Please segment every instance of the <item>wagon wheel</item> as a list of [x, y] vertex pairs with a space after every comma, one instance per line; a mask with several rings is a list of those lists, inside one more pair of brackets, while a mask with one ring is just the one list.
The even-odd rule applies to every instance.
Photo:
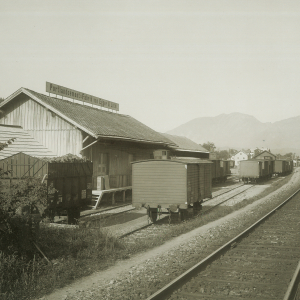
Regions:
[[155, 223], [157, 219], [157, 213], [158, 212], [150, 211], [150, 218], [153, 223]]
[[202, 208], [202, 206], [199, 201], [195, 202], [193, 204], [193, 211], [194, 215], [198, 214], [198, 213]]

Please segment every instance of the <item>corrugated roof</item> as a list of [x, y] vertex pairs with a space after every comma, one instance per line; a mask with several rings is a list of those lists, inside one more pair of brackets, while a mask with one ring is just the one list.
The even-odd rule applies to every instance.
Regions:
[[185, 137], [181, 136], [174, 135], [163, 133], [161, 134], [163, 135], [177, 145], [177, 148], [176, 146], [172, 147], [174, 149], [179, 151], [183, 151], [198, 152], [209, 153], [209, 151], [200, 145]]
[[0, 125], [0, 143], [5, 143], [12, 138], [16, 139], [14, 141], [2, 150], [0, 152], [0, 160], [21, 152], [31, 156], [38, 157], [55, 157], [56, 155], [50, 150], [37, 141], [32, 137], [25, 131], [20, 127]]
[[172, 142], [159, 133], [133, 118], [127, 115], [111, 112], [61, 99], [48, 96], [33, 91], [25, 88], [21, 88], [0, 104], [1, 108], [22, 92], [26, 94], [46, 107], [84, 131], [96, 138], [100, 137], [145, 142], [158, 143], [166, 145], [172, 144]]

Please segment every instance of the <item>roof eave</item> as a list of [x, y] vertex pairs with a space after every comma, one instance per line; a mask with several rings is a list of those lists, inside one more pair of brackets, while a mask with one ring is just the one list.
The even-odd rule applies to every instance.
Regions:
[[209, 153], [208, 154], [211, 152], [207, 151], [196, 150], [190, 149], [191, 150], [186, 149], [176, 148], [171, 148], [176, 151], [189, 152], [205, 153]]
[[55, 112], [54, 113], [62, 118], [75, 126], [81, 130], [87, 133], [92, 136], [92, 137], [97, 138], [97, 135], [96, 135], [92, 132], [86, 128], [82, 126], [73, 120], [69, 118], [51, 106], [47, 104], [34, 95], [24, 88], [21, 88], [8, 97], [0, 104], [0, 108], [7, 104], [8, 103], [17, 96], [23, 93], [35, 100], [37, 102], [45, 107], [51, 111]]
[[157, 144], [168, 146], [176, 146], [175, 144], [171, 144], [166, 142], [160, 141], [154, 141], [150, 140], [138, 139], [123, 137], [114, 136], [104, 135], [97, 135], [97, 139], [99, 140], [103, 138], [106, 139], [104, 138], [110, 139], [124, 141], [137, 142], [150, 144], [148, 143]]

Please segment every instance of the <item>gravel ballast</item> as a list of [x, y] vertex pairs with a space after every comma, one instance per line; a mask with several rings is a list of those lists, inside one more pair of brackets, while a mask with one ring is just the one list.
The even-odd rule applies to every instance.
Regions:
[[46, 300], [63, 299], [67, 300], [84, 299], [118, 300], [135, 299], [145, 299], [153, 293], [175, 278], [218, 248], [224, 243], [228, 241], [281, 202], [300, 187], [300, 173], [296, 169], [289, 182], [277, 190], [265, 197], [247, 206], [224, 217], [172, 239], [160, 246], [143, 253], [133, 256], [126, 260], [119, 261], [112, 267], [105, 271], [99, 272], [77, 281], [73, 284], [44, 297], [42, 299]]

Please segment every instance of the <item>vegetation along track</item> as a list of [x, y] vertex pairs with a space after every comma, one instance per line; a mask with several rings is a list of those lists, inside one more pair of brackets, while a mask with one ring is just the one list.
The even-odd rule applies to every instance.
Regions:
[[122, 205], [113, 207], [105, 209], [99, 211], [95, 210], [95, 212], [92, 212], [88, 214], [85, 214], [80, 217], [80, 221], [85, 222], [91, 221], [95, 221], [99, 219], [107, 218], [113, 215], [115, 216], [116, 215], [124, 213], [129, 212], [135, 209], [131, 204], [124, 204]]
[[250, 299], [269, 300], [283, 299], [300, 257], [300, 241], [299, 237], [300, 227], [300, 195], [298, 191], [254, 224], [201, 261], [151, 296], [147, 300], [178, 299], [182, 300], [189, 299]]
[[[161, 219], [159, 219], [154, 225], [149, 219], [148, 224], [144, 225], [144, 224], [140, 227], [133, 230], [125, 233], [119, 236], [119, 238], [123, 238], [128, 236], [133, 235], [132, 238], [138, 240], [143, 239], [147, 239], [149, 235], [154, 235], [158, 232], [162, 232], [163, 230], [167, 230], [171, 224], [171, 218], [172, 220], [172, 226], [178, 225], [178, 221], [174, 224], [174, 219], [176, 218], [176, 214], [172, 214], [172, 218], [168, 217], [168, 215], [161, 215], [164, 217]], [[192, 215], [194, 216], [187, 219], [192, 219], [197, 217], [201, 217], [203, 215], [208, 213], [218, 206], [235, 197], [239, 195], [249, 189], [253, 187], [253, 185], [249, 186], [249, 185], [246, 186], [242, 184], [214, 197], [211, 199], [205, 201], [206, 206], [196, 215]], [[215, 202], [210, 206], [209, 201], [213, 201]]]

